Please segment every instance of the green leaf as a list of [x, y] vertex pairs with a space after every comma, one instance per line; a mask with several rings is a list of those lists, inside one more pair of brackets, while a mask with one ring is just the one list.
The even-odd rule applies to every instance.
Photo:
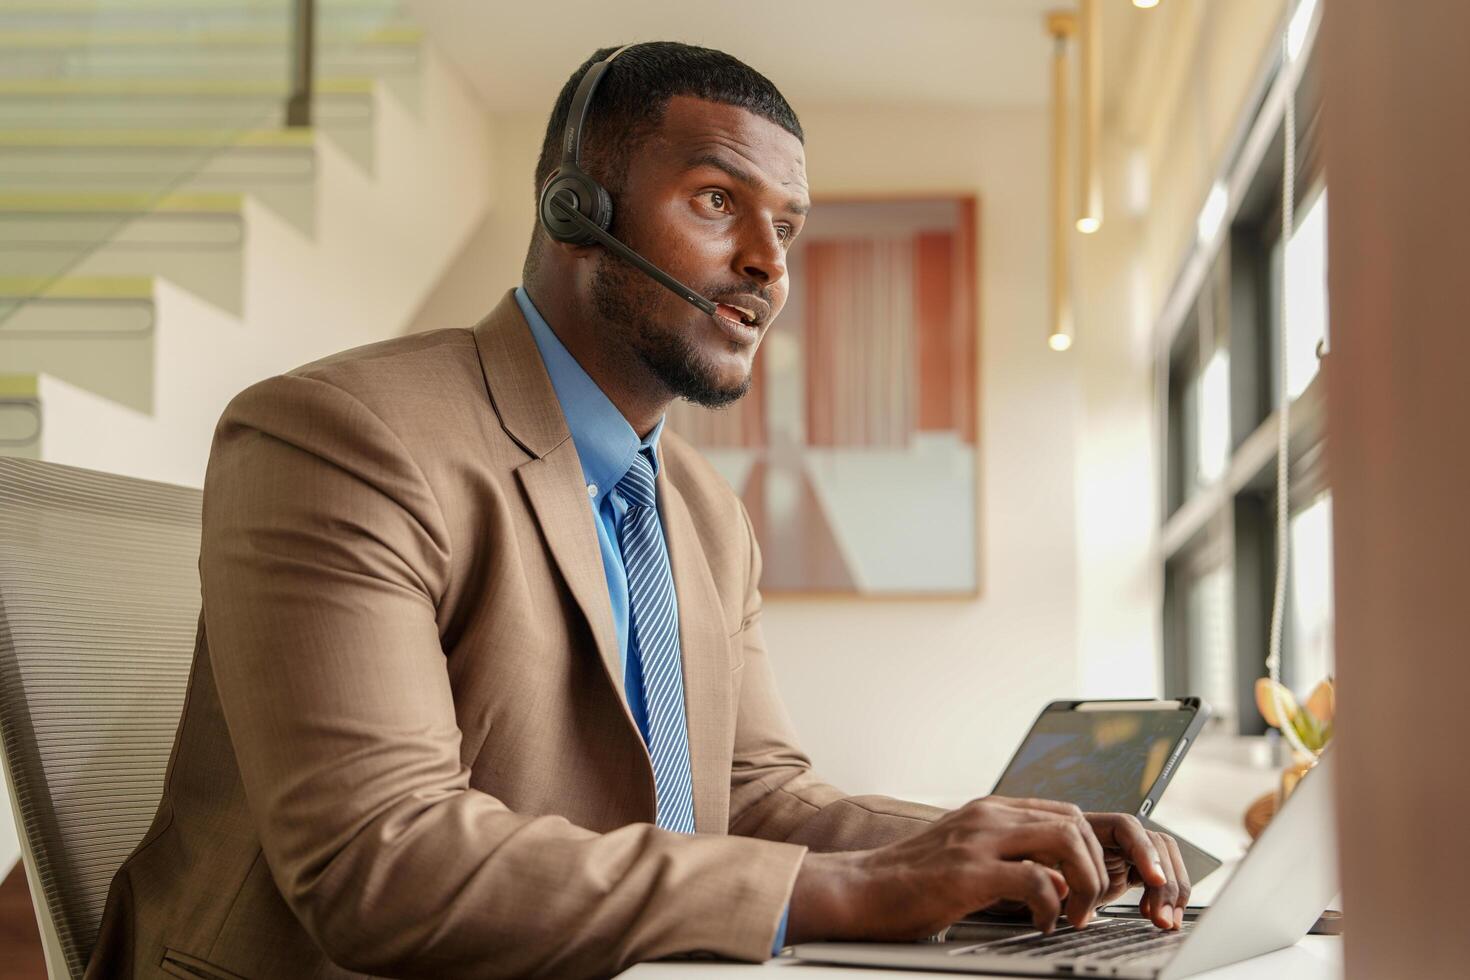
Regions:
[[1304, 746], [1310, 751], [1317, 752], [1321, 750], [1324, 744], [1322, 727], [1315, 717], [1308, 711], [1298, 711], [1290, 718], [1293, 729]]

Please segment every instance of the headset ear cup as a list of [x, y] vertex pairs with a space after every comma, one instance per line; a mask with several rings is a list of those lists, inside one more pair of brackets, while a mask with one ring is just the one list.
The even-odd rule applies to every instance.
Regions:
[[550, 175], [542, 192], [539, 203], [539, 218], [543, 227], [554, 240], [571, 244], [589, 244], [594, 240], [581, 227], [549, 204], [552, 197], [569, 192], [576, 201], [577, 210], [604, 230], [610, 228], [612, 208], [610, 195], [599, 183], [574, 167], [565, 166]]
[[596, 204], [596, 214], [592, 219], [605, 231], [610, 231], [612, 218], [612, 203], [609, 192], [599, 182], [593, 181], [589, 177], [588, 182], [595, 192]]

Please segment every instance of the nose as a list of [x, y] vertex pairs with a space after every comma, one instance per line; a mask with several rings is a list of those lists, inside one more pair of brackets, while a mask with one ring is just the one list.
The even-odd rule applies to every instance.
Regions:
[[749, 230], [743, 235], [734, 262], [735, 270], [744, 277], [767, 284], [779, 281], [786, 275], [786, 254], [776, 230], [765, 217], [751, 223]]

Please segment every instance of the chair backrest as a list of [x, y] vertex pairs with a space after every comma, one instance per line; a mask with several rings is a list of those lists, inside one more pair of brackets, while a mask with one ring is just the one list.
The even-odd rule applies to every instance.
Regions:
[[110, 880], [149, 827], [158, 803], [190, 669], [200, 603], [198, 569], [201, 495], [200, 491], [24, 459], [0, 458], [0, 741], [27, 872], [51, 975], [81, 977], [96, 941]]

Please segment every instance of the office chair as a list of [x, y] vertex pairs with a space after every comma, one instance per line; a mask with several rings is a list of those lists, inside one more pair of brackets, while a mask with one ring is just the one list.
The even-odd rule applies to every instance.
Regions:
[[81, 978], [95, 944], [110, 880], [148, 829], [158, 803], [187, 684], [200, 605], [198, 570], [201, 492], [190, 489], [25, 459], [0, 458], [0, 766], [5, 773], [50, 977]]

